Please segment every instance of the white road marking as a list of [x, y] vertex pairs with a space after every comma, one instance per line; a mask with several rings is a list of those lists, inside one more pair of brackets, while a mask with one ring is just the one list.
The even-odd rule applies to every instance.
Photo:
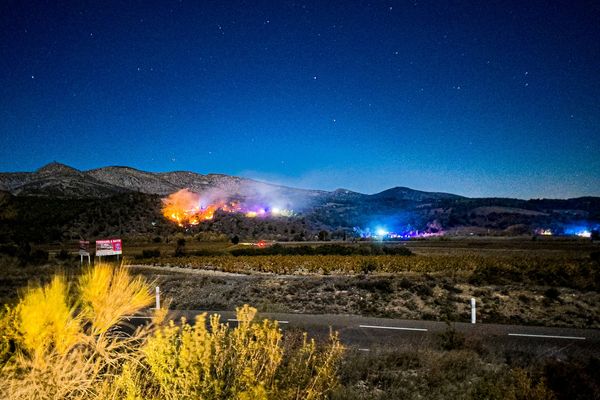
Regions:
[[585, 340], [586, 338], [585, 337], [565, 336], [548, 335], [530, 334], [529, 334], [508, 333], [508, 336], [530, 337], [541, 338], [553, 338], [562, 339], [581, 340]]
[[359, 351], [368, 352], [371, 350], [367, 348], [358, 348]]
[[359, 325], [360, 328], [379, 329], [401, 330], [410, 331], [418, 331], [427, 332], [428, 330], [424, 328], [417, 328], [397, 327], [385, 326], [365, 325]]

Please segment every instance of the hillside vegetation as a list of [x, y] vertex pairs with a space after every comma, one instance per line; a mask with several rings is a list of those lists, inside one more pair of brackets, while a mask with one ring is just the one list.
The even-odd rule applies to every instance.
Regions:
[[[34, 172], [0, 173], [0, 241], [22, 238], [38, 242], [48, 242], [79, 238], [94, 239], [114, 235], [151, 238], [155, 236], [166, 238], [175, 231], [192, 233], [207, 232], [249, 239], [269, 239], [285, 241], [314, 240], [321, 231], [327, 233], [322, 238], [351, 238], [354, 234], [353, 228], [367, 229], [380, 224], [396, 232], [415, 230], [437, 233], [441, 230], [449, 234], [530, 235], [540, 228], [561, 232], [570, 224], [579, 224], [589, 229], [600, 225], [600, 198], [551, 199], [469, 198], [446, 193], [425, 192], [402, 187], [396, 187], [371, 195], [340, 189], [333, 192], [298, 189], [219, 174], [204, 175], [185, 171], [153, 173], [126, 167], [108, 167], [87, 171], [80, 171], [59, 163], [52, 163]], [[178, 228], [166, 222], [160, 212], [162, 197], [185, 188], [202, 195], [218, 192], [221, 198], [268, 208], [277, 203], [295, 211], [296, 218], [246, 218], [242, 215], [218, 215], [214, 220], [202, 222], [199, 226]]]

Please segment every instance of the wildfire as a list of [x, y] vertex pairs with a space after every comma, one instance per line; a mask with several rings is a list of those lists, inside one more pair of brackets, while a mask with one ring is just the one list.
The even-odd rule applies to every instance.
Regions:
[[162, 212], [165, 217], [175, 222], [180, 226], [189, 225], [196, 225], [205, 220], [209, 220], [213, 218], [215, 212], [223, 205], [217, 204], [209, 204], [205, 206], [201, 206], [201, 199], [199, 195], [186, 189], [183, 189], [170, 195], [163, 200], [163, 205]]
[[163, 202], [162, 212], [164, 217], [176, 223], [180, 226], [197, 225], [203, 221], [209, 220], [213, 219], [215, 212], [220, 211], [230, 213], [241, 213], [250, 218], [271, 216], [290, 217], [294, 215], [293, 211], [286, 209], [252, 206], [244, 206], [240, 202], [219, 198], [215, 199], [216, 195], [202, 195], [192, 192], [187, 189], [183, 189], [170, 195], [162, 200]]

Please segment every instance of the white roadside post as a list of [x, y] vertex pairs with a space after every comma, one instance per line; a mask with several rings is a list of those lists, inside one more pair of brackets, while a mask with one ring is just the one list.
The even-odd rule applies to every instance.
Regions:
[[156, 286], [156, 308], [157, 310], [160, 309], [160, 291], [159, 286]]
[[475, 298], [471, 298], [471, 323], [474, 324], [476, 323], [476, 300]]

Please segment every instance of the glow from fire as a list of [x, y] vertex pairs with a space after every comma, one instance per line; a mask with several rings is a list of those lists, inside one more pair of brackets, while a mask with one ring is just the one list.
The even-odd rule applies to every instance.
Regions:
[[584, 238], [592, 238], [592, 231], [596, 231], [600, 229], [600, 224], [583, 223], [581, 224], [575, 224], [567, 226], [564, 231], [565, 234], [568, 235], [576, 236]]
[[585, 229], [585, 230], [580, 231], [576, 233], [577, 236], [586, 238], [590, 238], [591, 236], [591, 232], [589, 230]]
[[214, 214], [224, 204], [210, 204], [206, 206], [202, 206], [201, 199], [199, 195], [186, 189], [183, 189], [170, 195], [163, 200], [163, 206], [162, 211], [164, 216], [168, 219], [175, 222], [180, 226], [187, 225], [196, 225], [205, 220], [209, 220], [213, 218]]
[[380, 228], [376, 229], [376, 236], [383, 237], [389, 234], [391, 232], [389, 232], [383, 228]]
[[384, 227], [378, 226], [373, 229], [369, 228], [362, 229], [358, 227], [354, 227], [354, 231], [357, 236], [364, 239], [389, 240], [400, 240], [414, 238], [425, 237], [442, 236], [444, 233], [442, 229], [433, 231], [427, 230], [419, 230], [407, 225], [402, 230], [396, 231], [391, 231]]
[[247, 218], [266, 217], [290, 217], [294, 215], [293, 211], [288, 209], [274, 208], [253, 205], [247, 206], [237, 201], [233, 201], [213, 194], [198, 194], [187, 189], [183, 189], [168, 196], [162, 200], [163, 204], [162, 211], [164, 217], [176, 223], [180, 226], [192, 226], [197, 225], [204, 221], [213, 219], [216, 212], [237, 213], [244, 214]]

